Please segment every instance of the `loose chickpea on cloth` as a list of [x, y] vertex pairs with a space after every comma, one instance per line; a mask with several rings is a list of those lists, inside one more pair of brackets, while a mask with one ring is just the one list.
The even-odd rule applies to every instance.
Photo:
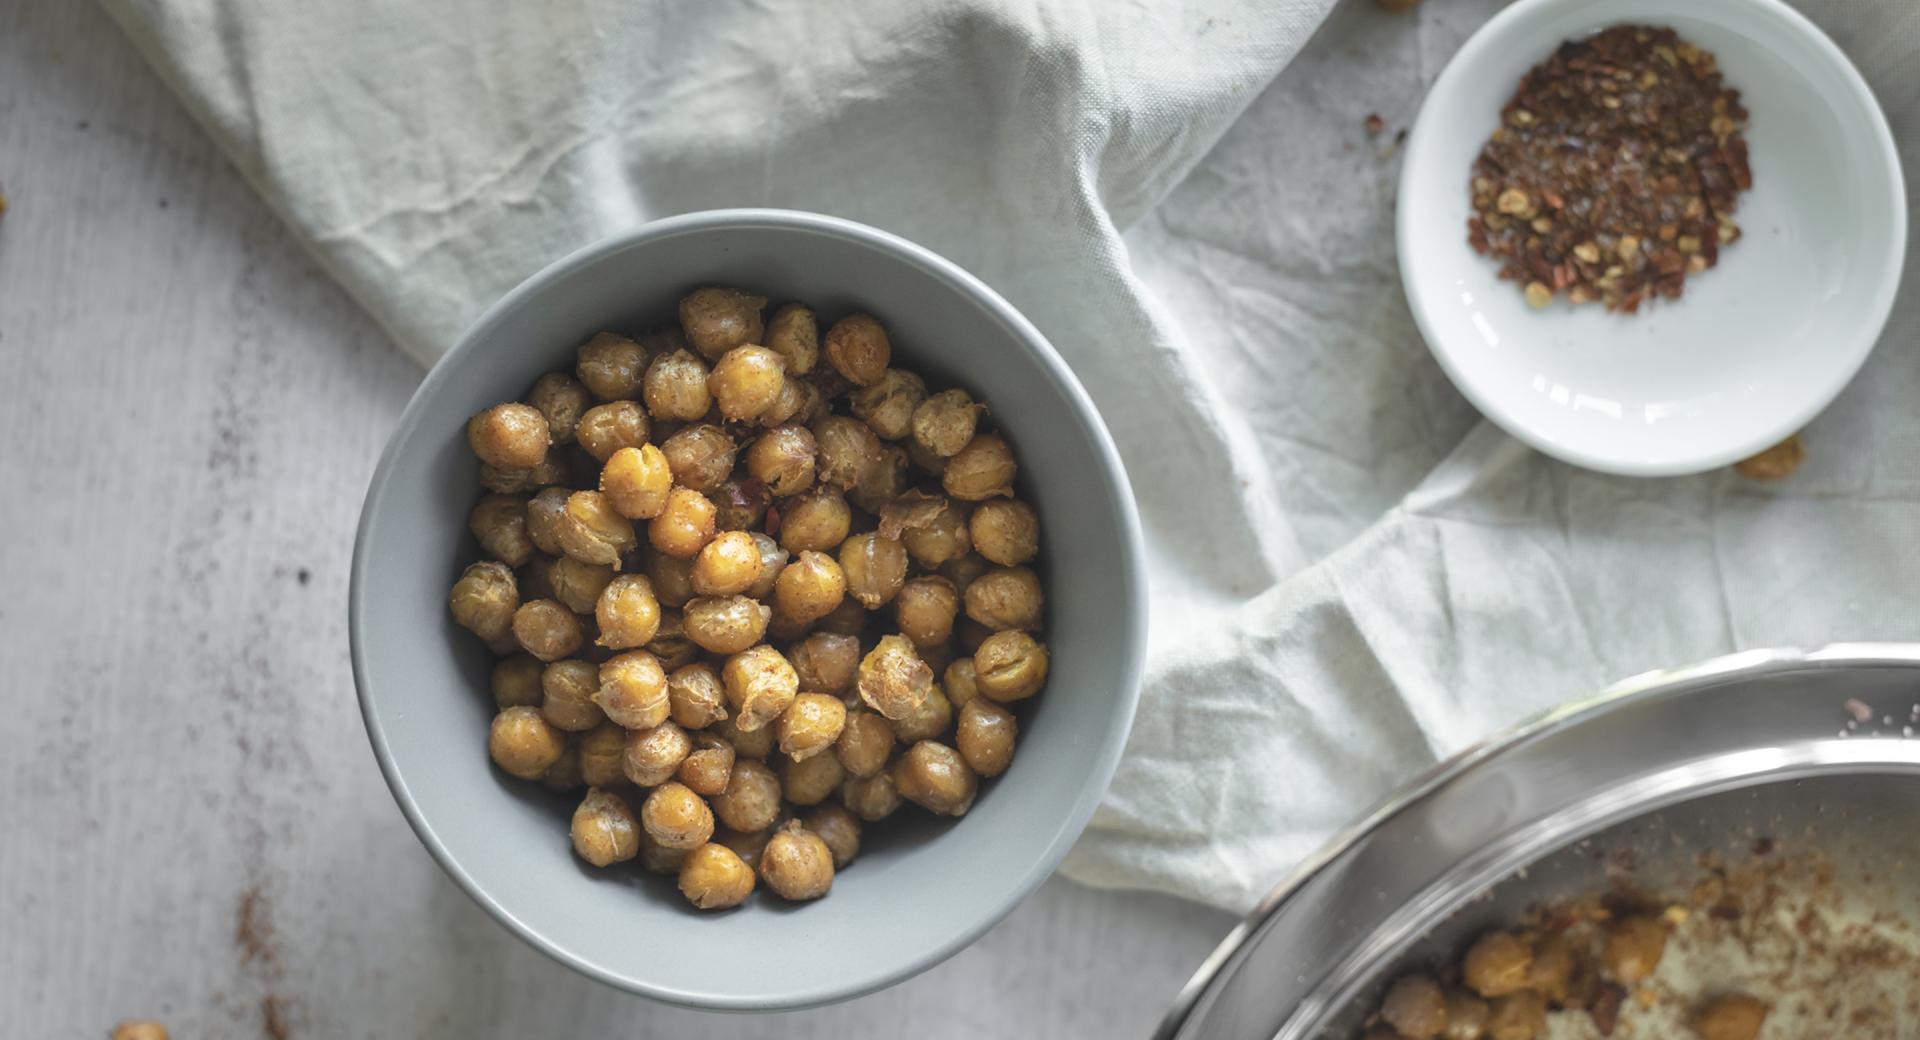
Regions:
[[[1244, 910], [1301, 858], [1400, 782], [1487, 733], [1616, 678], [1746, 647], [1920, 637], [1920, 409], [1920, 265], [1912, 264], [1889, 330], [1860, 378], [1806, 433], [1798, 471], [1769, 483], [1726, 472], [1656, 482], [1594, 476], [1539, 457], [1480, 421], [1429, 358], [1402, 302], [1393, 255], [1394, 132], [1408, 125], [1432, 76], [1503, 0], [1449, 0], [1390, 15], [1372, 3], [1342, 4], [1295, 62], [1332, 0], [1219, 0], [1153, 5], [721, 1], [672, 5], [644, 18], [614, 0], [478, 7], [453, 0], [270, 5], [227, 0], [104, 0], [112, 13], [304, 241], [416, 360], [432, 362], [491, 301], [554, 257], [649, 217], [750, 201], [844, 214], [920, 241], [984, 278], [1036, 323], [1073, 367], [1113, 429], [1146, 524], [1151, 612], [1148, 672], [1132, 737], [1106, 801], [1062, 870], [1092, 884], [1150, 887]], [[1920, 100], [1910, 88], [1917, 12], [1911, 3], [1796, 4], [1858, 63], [1897, 130], [1920, 125]], [[692, 558], [652, 574], [665, 647], [683, 637]], [[756, 879], [715, 853], [682, 882], [723, 901]], [[857, 779], [855, 817], [885, 816], [903, 797], [887, 772]], [[847, 492], [814, 474], [816, 537], [828, 537]], [[770, 307], [762, 346], [826, 363], [826, 343], [792, 344]], [[943, 528], [906, 543], [916, 561], [950, 551], [972, 532]], [[470, 607], [507, 628], [504, 592], [481, 579]], [[609, 455], [632, 430], [606, 413], [585, 430]], [[686, 856], [665, 856], [643, 839], [638, 858], [677, 875]], [[579, 402], [565, 387], [542, 399], [549, 424]], [[501, 472], [487, 477], [498, 494], [533, 494]], [[704, 524], [677, 512], [667, 540]], [[353, 40], [314, 59], [313, 39]], [[606, 378], [631, 379], [611, 348]], [[1391, 129], [1368, 137], [1370, 111]]]

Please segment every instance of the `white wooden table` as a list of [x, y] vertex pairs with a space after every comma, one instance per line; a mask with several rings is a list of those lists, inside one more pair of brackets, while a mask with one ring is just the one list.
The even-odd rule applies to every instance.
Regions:
[[413, 837], [380, 780], [358, 719], [346, 654], [347, 563], [361, 497], [378, 452], [420, 374], [304, 253], [102, 15], [80, 0], [0, 0], [0, 186], [10, 203], [0, 228], [0, 802], [0, 1034], [22, 1037], [100, 1037], [123, 1016], [160, 1017], [181, 1038], [269, 1036], [268, 1004], [285, 1037], [737, 1037], [1142, 1036], [1230, 919], [1161, 897], [1093, 892], [1055, 879], [970, 950], [899, 988], [833, 1008], [773, 1017], [712, 1016], [653, 1005], [582, 979], [511, 938], [445, 879]]

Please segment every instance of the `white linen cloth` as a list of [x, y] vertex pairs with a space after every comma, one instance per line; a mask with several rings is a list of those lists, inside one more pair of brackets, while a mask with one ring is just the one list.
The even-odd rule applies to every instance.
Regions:
[[[1105, 804], [1063, 869], [1090, 884], [1151, 887], [1244, 909], [1303, 855], [1399, 782], [1488, 732], [1622, 675], [1750, 646], [1920, 637], [1920, 360], [1914, 352], [1920, 296], [1911, 283], [1867, 371], [1809, 431], [1810, 457], [1794, 479], [1761, 487], [1725, 472], [1674, 480], [1611, 479], [1544, 459], [1482, 422], [1439, 374], [1412, 326], [1399, 290], [1392, 248], [1393, 139], [1448, 56], [1499, 4], [1493, 0], [1432, 0], [1409, 16], [1346, 2], [1285, 74], [1332, 0], [1136, 2], [615, 2], [104, 0], [106, 6], [317, 256], [422, 364], [431, 363], [490, 301], [551, 259], [602, 236], [672, 212], [750, 204], [813, 209], [876, 224], [937, 249], [994, 285], [1051, 337], [1095, 397], [1123, 452], [1147, 524], [1153, 604], [1149, 675], [1130, 747]], [[1897, 0], [1804, 6], [1860, 64], [1890, 112], [1909, 169], [1920, 169], [1920, 7]], [[1377, 110], [1390, 129], [1374, 137], [1362, 125]]]

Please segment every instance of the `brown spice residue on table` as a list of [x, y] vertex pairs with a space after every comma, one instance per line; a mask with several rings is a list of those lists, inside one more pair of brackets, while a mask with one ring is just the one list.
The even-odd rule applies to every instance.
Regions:
[[234, 942], [242, 967], [251, 969], [268, 991], [260, 1000], [259, 1007], [262, 1036], [267, 1040], [288, 1040], [293, 1035], [288, 1021], [290, 998], [274, 990], [282, 972], [271, 917], [271, 904], [262, 888], [256, 885], [243, 892], [237, 904]]
[[1740, 193], [1752, 186], [1740, 93], [1724, 85], [1715, 57], [1664, 28], [1627, 25], [1567, 43], [1525, 75], [1472, 168], [1469, 244], [1501, 263], [1501, 277], [1521, 284], [1530, 305], [1545, 306], [1562, 293], [1573, 303], [1600, 301], [1610, 309], [1633, 314], [1648, 298], [1679, 298], [1686, 278], [1716, 265], [1720, 248], [1741, 235], [1732, 218]]

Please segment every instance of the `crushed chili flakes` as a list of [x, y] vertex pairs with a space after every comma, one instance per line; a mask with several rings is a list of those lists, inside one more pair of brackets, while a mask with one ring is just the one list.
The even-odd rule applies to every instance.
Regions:
[[1686, 278], [1716, 265], [1720, 249], [1741, 235], [1732, 218], [1741, 193], [1752, 186], [1740, 92], [1724, 85], [1715, 57], [1665, 28], [1624, 24], [1560, 46], [1554, 55], [1525, 74], [1472, 168], [1469, 241], [1475, 250], [1501, 262], [1500, 277], [1519, 283], [1529, 304], [1541, 308], [1563, 293], [1572, 303], [1601, 302], [1609, 309], [1632, 314], [1651, 297], [1679, 298]]

